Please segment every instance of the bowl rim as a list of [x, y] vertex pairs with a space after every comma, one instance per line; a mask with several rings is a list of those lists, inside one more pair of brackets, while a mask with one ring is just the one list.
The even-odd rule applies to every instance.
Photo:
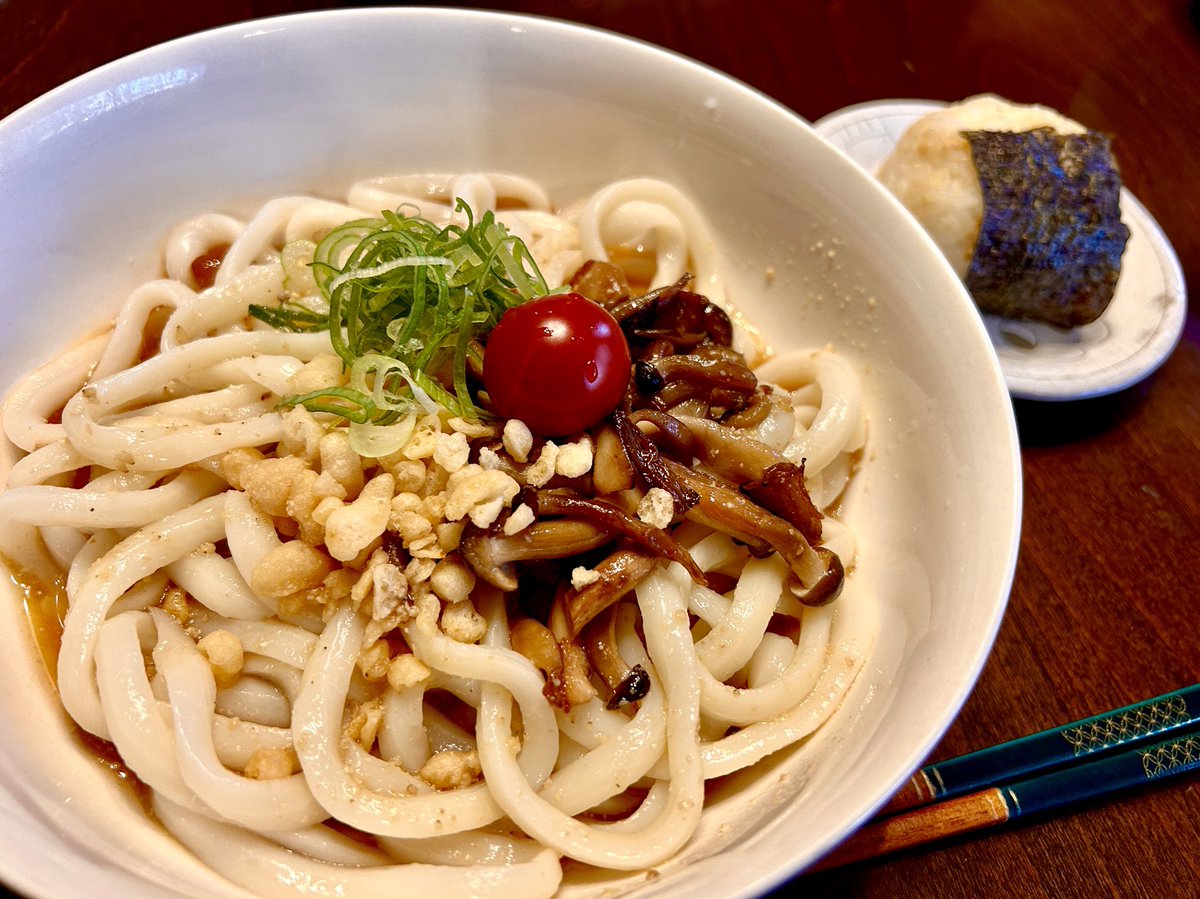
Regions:
[[56, 104], [62, 97], [80, 89], [84, 83], [100, 79], [124, 67], [137, 65], [154, 57], [176, 51], [184, 45], [200, 45], [209, 41], [221, 41], [234, 34], [245, 37], [294, 26], [313, 27], [322, 20], [338, 21], [387, 18], [403, 19], [450, 18], [466, 21], [489, 22], [496, 26], [506, 23], [513, 27], [526, 22], [532, 26], [574, 33], [590, 33], [594, 39], [609, 40], [617, 44], [639, 46], [644, 52], [672, 57], [676, 62], [702, 70], [753, 95], [811, 126], [808, 121], [765, 93], [734, 76], [686, 54], [641, 38], [600, 26], [577, 22], [547, 14], [493, 10], [484, 8], [425, 5], [315, 9], [282, 13], [211, 26], [189, 33], [176, 36], [124, 54], [78, 74], [18, 106], [0, 119], [0, 177], [4, 174], [4, 150], [3, 131], [10, 127], [22, 125], [21, 119], [36, 114], [39, 106]]

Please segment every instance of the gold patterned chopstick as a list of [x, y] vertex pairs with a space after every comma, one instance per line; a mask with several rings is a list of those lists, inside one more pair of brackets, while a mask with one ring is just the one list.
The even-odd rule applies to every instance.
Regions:
[[[1169, 739], [1146, 744], [1144, 736], [1105, 747], [1103, 751], [1077, 756], [1071, 764], [1041, 773], [945, 799], [890, 816], [874, 819], [810, 869], [816, 871], [841, 866], [1003, 823], [1021, 816], [1045, 813], [1130, 788], [1200, 769], [1200, 720], [1193, 716], [1188, 723], [1171, 725], [1167, 730], [1175, 734]], [[1012, 743], [1030, 747], [1031, 736]], [[1195, 699], [1197, 688], [1193, 687], [1189, 698]]]
[[948, 760], [920, 768], [881, 811], [880, 815], [893, 814], [910, 808], [959, 796], [1042, 772], [1072, 765], [1085, 758], [1141, 743], [1192, 727], [1200, 721], [1200, 688], [1198, 684]]

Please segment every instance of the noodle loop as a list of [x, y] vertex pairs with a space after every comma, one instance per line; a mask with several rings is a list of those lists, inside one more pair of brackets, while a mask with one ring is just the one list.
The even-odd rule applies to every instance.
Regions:
[[[874, 618], [853, 577], [855, 542], [838, 509], [867, 440], [857, 372], [831, 350], [788, 353], [751, 372], [736, 346], [747, 341], [719, 308], [728, 290], [716, 239], [692, 202], [674, 186], [642, 177], [609, 185], [562, 212], [534, 180], [504, 174], [384, 177], [354, 185], [345, 203], [296, 195], [269, 201], [246, 221], [211, 212], [182, 223], [167, 239], [161, 277], [131, 292], [111, 328], [27, 377], [7, 399], [3, 431], [19, 452], [0, 500], [0, 551], [24, 579], [62, 585], [67, 602], [56, 670], [62, 705], [81, 729], [112, 743], [166, 829], [217, 872], [259, 895], [552, 897], [564, 879], [563, 859], [628, 873], [663, 865], [686, 848], [704, 818], [706, 784], [808, 737], [832, 715], [870, 652]], [[509, 266], [535, 265], [551, 290], [564, 286], [586, 259], [626, 264], [649, 293], [630, 299], [623, 271], [609, 265], [610, 300], [637, 309], [642, 375], [622, 407], [589, 433], [548, 441], [522, 424], [451, 412], [434, 400], [462, 387], [489, 408], [476, 378], [487, 339], [469, 332], [420, 373], [375, 349], [371, 368], [337, 357], [361, 322], [283, 331], [279, 321], [329, 322], [333, 281], [348, 292], [386, 273], [427, 266], [456, 277], [462, 259], [380, 259], [357, 271], [339, 271], [354, 248], [339, 235], [364, 233], [381, 208], [459, 229], [492, 213], [500, 236], [525, 242]], [[810, 505], [803, 535], [753, 496], [774, 488], [772, 468]], [[836, 603], [813, 609], [800, 602], [833, 553], [849, 576]], [[701, 316], [677, 314], [669, 328], [654, 320], [655, 287], [670, 299], [687, 285], [688, 299], [722, 327], [712, 341]], [[454, 355], [462, 384], [432, 383]], [[381, 341], [421, 343], [389, 324]]]

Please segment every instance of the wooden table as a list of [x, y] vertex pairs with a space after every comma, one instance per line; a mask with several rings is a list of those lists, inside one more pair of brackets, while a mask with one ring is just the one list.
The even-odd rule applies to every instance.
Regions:
[[[1180, 256], [1188, 283], [1200, 284], [1200, 14], [1184, 0], [1093, 0], [1087, 3], [1034, 0], [806, 0], [793, 4], [747, 0], [536, 0], [462, 4], [564, 17], [636, 36], [703, 61], [752, 85], [811, 120], [855, 102], [898, 97], [955, 100], [984, 90], [1050, 106], [1113, 135], [1126, 184], [1158, 219]], [[1025, 517], [1020, 559], [1008, 614], [978, 686], [935, 753], [943, 759], [1200, 680], [1197, 591], [1200, 580], [1200, 320], [1193, 300], [1183, 341], [1154, 377], [1115, 396], [1066, 404], [1017, 403], [1025, 482]], [[796, 885], [820, 894], [872, 897], [1067, 896], [1200, 896], [1200, 781], [1192, 776], [1056, 818], [806, 878]], [[283, 0], [208, 0], [202, 3], [159, 4], [140, 0], [8, 0], [0, 9], [0, 116], [71, 77], [148, 45], [214, 25], [321, 6]]]

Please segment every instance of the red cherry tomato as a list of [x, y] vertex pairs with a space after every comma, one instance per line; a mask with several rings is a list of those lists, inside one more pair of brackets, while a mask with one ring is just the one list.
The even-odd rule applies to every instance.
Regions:
[[601, 306], [577, 294], [569, 293], [532, 300], [507, 311], [490, 333], [484, 356], [484, 383], [496, 411], [505, 418], [516, 418], [526, 423], [534, 433], [549, 437], [569, 435], [594, 425], [616, 408], [625, 391], [630, 374], [631, 360], [628, 345], [615, 319]]

